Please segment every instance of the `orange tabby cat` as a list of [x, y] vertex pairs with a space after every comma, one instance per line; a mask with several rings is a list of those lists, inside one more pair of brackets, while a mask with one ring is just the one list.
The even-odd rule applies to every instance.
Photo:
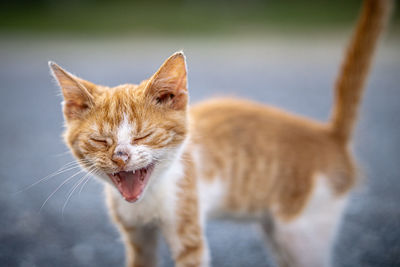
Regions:
[[233, 99], [216, 99], [188, 108], [187, 76], [185, 58], [182, 52], [171, 55], [153, 76], [137, 85], [126, 84], [111, 88], [94, 84], [72, 75], [52, 62], [50, 67], [62, 90], [65, 100], [63, 107], [66, 123], [65, 141], [85, 169], [96, 170], [97, 176], [105, 182], [109, 210], [124, 237], [128, 266], [153, 266], [156, 262], [155, 249], [158, 231], [162, 232], [170, 247], [176, 266], [208, 266], [210, 262], [204, 227], [206, 218], [213, 215], [251, 218], [260, 222], [265, 232], [267, 240], [279, 266], [321, 266], [329, 264], [329, 253], [333, 236], [341, 215], [347, 194], [356, 182], [356, 169], [348, 147], [362, 92], [378, 37], [388, 17], [389, 0], [366, 0], [356, 30], [349, 48], [336, 85], [336, 97], [332, 120], [328, 123], [320, 123], [253, 102]]

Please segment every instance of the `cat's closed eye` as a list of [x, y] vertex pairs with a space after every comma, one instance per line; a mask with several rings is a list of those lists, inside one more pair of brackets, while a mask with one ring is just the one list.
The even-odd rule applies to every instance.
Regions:
[[133, 139], [133, 143], [135, 144], [140, 141], [142, 141], [149, 137], [154, 133], [152, 132], [151, 132], [147, 134], [142, 136], [137, 137]]
[[107, 138], [92, 137], [88, 140], [90, 140], [92, 144], [104, 146], [108, 146], [110, 142], [110, 140], [105, 139]]

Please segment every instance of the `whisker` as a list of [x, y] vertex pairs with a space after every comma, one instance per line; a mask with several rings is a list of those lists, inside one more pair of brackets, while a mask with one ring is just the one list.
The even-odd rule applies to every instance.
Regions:
[[[67, 172], [80, 167], [81, 166], [74, 166], [74, 164], [70, 163], [66, 166], [67, 164], [62, 167], [54, 172], [40, 179], [32, 184], [25, 187], [14, 193], [15, 194], [21, 193], [33, 187], [41, 182], [42, 182], [60, 174]], [[76, 164], [78, 164], [77, 162]]]
[[96, 170], [92, 173], [93, 175], [90, 175], [86, 180], [82, 186], [79, 192], [79, 196], [80, 195], [84, 187], [93, 176], [94, 175], [97, 174], [97, 170]]
[[80, 170], [80, 171], [71, 176], [65, 180], [49, 195], [42, 205], [39, 210], [39, 214], [43, 208], [50, 198], [64, 185], [74, 177], [80, 173], [84, 172], [84, 170]]
[[62, 216], [63, 218], [64, 211], [70, 199], [75, 191], [79, 186], [85, 179], [88, 176], [92, 173], [92, 170], [96, 167], [92, 166], [91, 166], [87, 173], [82, 177], [73, 185], [72, 189], [68, 192], [68, 196], [62, 208]]
[[52, 156], [54, 157], [59, 157], [64, 156], [71, 153], [70, 150], [65, 151], [54, 155]]
[[[89, 170], [86, 170], [87, 174], [84, 175], [78, 182], [84, 179], [88, 176], [89, 173], [90, 174], [95, 167], [94, 166], [90, 166]], [[76, 182], [74, 185], [67, 194], [69, 195], [71, 192], [72, 190], [73, 192], [74, 187], [76, 184]]]
[[13, 194], [17, 194], [25, 191], [40, 183], [41, 182], [45, 181], [53, 177], [63, 173], [77, 168], [80, 167], [80, 164], [86, 164], [90, 163], [90, 161], [86, 159], [76, 159], [78, 160], [74, 160], [65, 164], [60, 168], [54, 172], [40, 179], [32, 184], [29, 185], [23, 188]]

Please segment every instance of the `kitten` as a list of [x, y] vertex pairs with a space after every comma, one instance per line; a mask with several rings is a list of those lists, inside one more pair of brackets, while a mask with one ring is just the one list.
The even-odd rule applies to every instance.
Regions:
[[233, 99], [214, 99], [188, 108], [187, 70], [183, 52], [177, 52], [167, 59], [153, 76], [137, 85], [126, 84], [111, 88], [94, 84], [72, 75], [51, 61], [50, 68], [64, 95], [63, 110], [66, 123], [65, 140], [74, 155], [86, 170], [96, 170], [96, 174], [104, 183], [110, 212], [124, 239], [128, 266], [154, 266], [156, 262], [155, 247], [159, 230], [165, 236], [177, 266], [210, 266], [209, 251], [204, 229], [206, 219], [211, 216], [225, 216], [254, 219], [262, 225], [269, 246], [279, 266], [328, 266], [331, 243], [349, 192], [356, 183], [356, 168], [348, 147], [363, 89], [377, 40], [388, 17], [389, 0], [366, 0], [337, 82], [335, 104], [331, 121], [327, 123], [320, 123], [253, 102]]

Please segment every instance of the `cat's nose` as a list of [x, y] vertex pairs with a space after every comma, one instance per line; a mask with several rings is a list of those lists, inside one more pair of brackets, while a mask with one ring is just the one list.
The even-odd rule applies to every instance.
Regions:
[[118, 166], [118, 167], [122, 168], [123, 167], [128, 163], [130, 156], [129, 152], [128, 152], [124, 150], [116, 150], [113, 155], [112, 157], [112, 161], [114, 161]]

